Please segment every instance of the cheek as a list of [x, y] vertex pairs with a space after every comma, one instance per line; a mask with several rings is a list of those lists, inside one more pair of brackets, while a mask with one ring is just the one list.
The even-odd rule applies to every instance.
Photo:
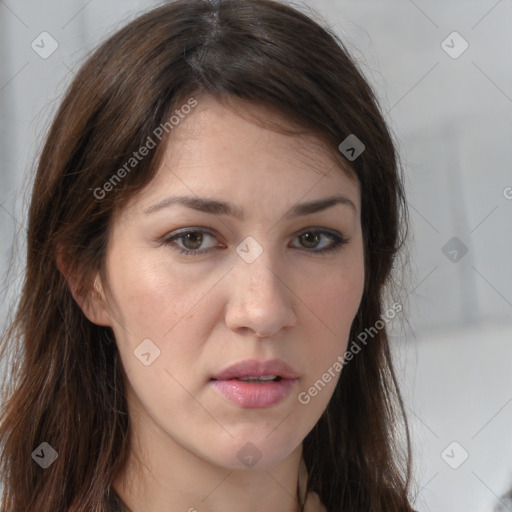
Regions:
[[130, 269], [127, 264], [122, 264], [111, 273], [110, 282], [115, 310], [117, 315], [116, 320], [122, 328], [129, 332], [131, 337], [135, 338], [156, 336], [160, 337], [163, 329], [170, 329], [174, 318], [179, 314], [178, 297], [176, 290], [176, 283], [171, 283], [162, 275], [156, 272], [150, 267], [142, 265]]
[[353, 321], [359, 307], [362, 294], [362, 285], [357, 278], [347, 279], [342, 278], [338, 280], [334, 279], [330, 281], [330, 287], [328, 291], [318, 291], [307, 299], [317, 318], [309, 326], [315, 331], [310, 333], [309, 339], [314, 340], [314, 345], [317, 350], [310, 355], [315, 363], [315, 374], [322, 373], [336, 360], [338, 356], [344, 353], [348, 344], [350, 331]]
[[327, 332], [331, 334], [330, 338], [335, 339], [345, 338], [349, 331], [354, 318], [360, 306], [364, 288], [364, 264], [361, 256], [348, 259], [345, 263], [331, 269], [327, 274], [315, 276], [315, 282], [311, 282], [312, 277], [305, 277], [302, 288], [304, 297], [302, 299], [307, 304], [323, 324]]
[[152, 417], [162, 419], [175, 417], [175, 410], [185, 411], [198, 416], [205, 422], [204, 412], [186, 390], [190, 389], [195, 392], [197, 375], [191, 374], [190, 369], [198, 366], [198, 361], [207, 333], [211, 330], [218, 313], [215, 309], [214, 293], [209, 291], [217, 278], [214, 272], [207, 280], [197, 278], [178, 272], [163, 258], [126, 258], [111, 259], [109, 281], [114, 299], [117, 317], [114, 331], [124, 368], [134, 392]]
[[352, 320], [358, 309], [361, 301], [364, 284], [364, 276], [361, 272], [348, 270], [332, 274], [328, 283], [328, 288], [323, 291], [319, 290], [317, 299], [322, 311], [326, 311], [332, 321], [337, 322], [344, 325], [348, 319]]
[[[190, 397], [180, 384], [194, 392], [198, 391], [204, 383], [199, 371], [193, 377], [189, 369], [198, 367], [206, 350], [205, 343], [219, 319], [222, 303], [214, 286], [224, 273], [214, 270], [206, 277], [200, 273], [180, 272], [176, 265], [172, 266], [164, 257], [155, 258], [151, 261], [149, 257], [139, 259], [126, 257], [117, 259], [118, 266], [111, 265], [110, 283], [115, 300], [116, 314], [114, 332], [124, 368], [136, 392], [147, 407], [160, 407], [165, 394], [163, 402], [176, 408], [190, 407]], [[200, 409], [194, 413], [200, 414]]]
[[180, 272], [178, 267], [169, 264], [165, 257], [154, 258], [144, 257], [113, 255], [109, 263], [109, 273], [108, 278], [112, 296], [111, 304], [118, 327], [123, 337], [129, 336], [134, 342], [149, 337], [162, 341], [172, 334], [175, 327], [180, 323], [185, 322], [192, 316], [211, 286], [210, 279], [195, 279], [192, 275]]
[[339, 363], [348, 347], [351, 327], [360, 305], [364, 288], [364, 265], [361, 252], [345, 265], [341, 265], [334, 270], [330, 274], [319, 279], [317, 285], [311, 284], [310, 279], [305, 280], [303, 290], [312, 290], [305, 297], [304, 301], [308, 308], [314, 314], [310, 315], [307, 352], [311, 370], [309, 376], [302, 389], [306, 391], [319, 380], [323, 381], [317, 387], [321, 388], [322, 392], [315, 396], [316, 407], [325, 407], [333, 392], [342, 369]]

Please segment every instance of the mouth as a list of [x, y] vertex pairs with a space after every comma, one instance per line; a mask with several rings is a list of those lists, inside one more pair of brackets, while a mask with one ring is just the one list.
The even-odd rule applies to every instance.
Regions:
[[236, 379], [240, 380], [267, 381], [279, 379], [293, 379], [299, 377], [293, 368], [283, 361], [278, 359], [266, 361], [260, 361], [253, 359], [242, 361], [230, 366], [217, 374], [212, 376], [212, 380], [227, 380]]
[[210, 379], [210, 384], [217, 391], [231, 402], [243, 408], [263, 408], [276, 405], [289, 395], [299, 380], [297, 373], [283, 361], [275, 360], [264, 362], [253, 360], [247, 360], [229, 367], [225, 370]]
[[212, 378], [211, 381], [222, 380], [233, 380], [243, 382], [247, 382], [257, 384], [262, 384], [270, 382], [278, 382], [282, 380], [282, 376], [269, 375], [264, 376], [251, 376], [237, 377], [229, 379], [218, 379]]
[[299, 379], [284, 379], [280, 377], [272, 379], [239, 379], [235, 378], [227, 380], [222, 380], [212, 379], [210, 382], [213, 388], [231, 402], [243, 408], [266, 408], [276, 405], [289, 395]]

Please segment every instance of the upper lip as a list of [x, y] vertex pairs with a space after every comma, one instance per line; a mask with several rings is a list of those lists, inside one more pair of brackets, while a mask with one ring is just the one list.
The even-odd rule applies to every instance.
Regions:
[[253, 359], [251, 360], [245, 360], [230, 366], [211, 378], [215, 380], [227, 380], [235, 378], [248, 377], [257, 377], [273, 375], [283, 378], [293, 379], [298, 377], [295, 371], [286, 363], [278, 359], [274, 359], [266, 361], [260, 361]]

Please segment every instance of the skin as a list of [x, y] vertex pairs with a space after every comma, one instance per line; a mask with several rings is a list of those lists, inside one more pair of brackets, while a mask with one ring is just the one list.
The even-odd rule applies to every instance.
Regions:
[[[96, 277], [97, 298], [81, 304], [90, 321], [113, 328], [126, 376], [127, 399], [132, 430], [132, 450], [129, 461], [113, 486], [133, 512], [203, 511], [214, 512], [298, 512], [297, 481], [303, 440], [317, 422], [332, 396], [339, 374], [305, 406], [297, 400], [299, 393], [311, 387], [346, 350], [350, 328], [362, 298], [364, 278], [363, 240], [360, 219], [360, 192], [358, 183], [342, 170], [320, 141], [309, 135], [283, 135], [258, 125], [248, 114], [280, 119], [266, 109], [238, 102], [240, 114], [209, 96], [196, 96], [199, 105], [172, 130], [162, 165], [153, 181], [113, 218], [104, 271]], [[267, 360], [281, 358], [299, 373], [299, 380], [291, 394], [276, 405], [261, 409], [246, 409], [229, 401], [209, 385], [210, 377], [234, 363], [247, 359]], [[207, 214], [177, 204], [148, 214], [143, 211], [172, 195], [208, 196], [244, 208], [246, 217], [243, 221], [223, 214]], [[336, 193], [346, 196], [356, 208], [341, 203], [319, 212], [290, 219], [283, 216], [296, 203], [329, 197]], [[334, 244], [327, 235], [306, 239], [297, 233], [307, 228], [322, 228], [340, 231], [349, 241], [334, 251], [322, 254], [314, 251]], [[203, 234], [203, 241], [178, 239], [165, 245], [161, 239], [184, 228], [209, 228], [214, 235]], [[235, 250], [248, 235], [254, 238], [264, 251], [249, 264]], [[147, 367], [133, 353], [144, 339], [151, 339], [161, 354]], [[237, 452], [249, 441], [262, 453], [258, 463], [250, 469], [238, 459]], [[179, 248], [196, 249], [209, 249], [209, 253], [197, 255], [180, 254]]]

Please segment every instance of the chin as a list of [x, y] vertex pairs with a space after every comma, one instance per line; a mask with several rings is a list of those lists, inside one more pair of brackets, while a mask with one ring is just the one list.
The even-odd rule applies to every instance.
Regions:
[[248, 469], [257, 469], [266, 470], [274, 468], [292, 452], [301, 443], [290, 443], [291, 437], [275, 433], [271, 433], [275, 426], [267, 430], [256, 429], [248, 430], [242, 435], [237, 435], [222, 443], [217, 444], [217, 449], [215, 453], [209, 453], [207, 458], [213, 463], [231, 470]]

